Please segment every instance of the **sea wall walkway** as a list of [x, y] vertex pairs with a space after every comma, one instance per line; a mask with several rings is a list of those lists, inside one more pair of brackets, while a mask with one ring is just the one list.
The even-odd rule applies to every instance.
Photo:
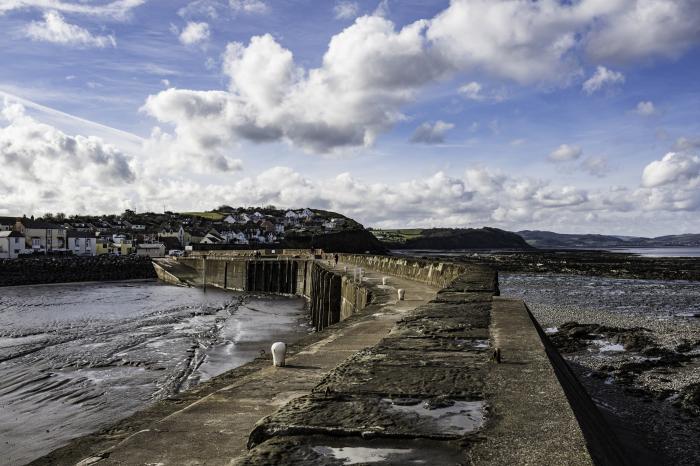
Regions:
[[[150, 414], [146, 423], [136, 415], [111, 434], [109, 430], [54, 452], [35, 464], [301, 464], [335, 464], [378, 462], [385, 464], [627, 464], [613, 437], [574, 378], [567, 378], [565, 363], [557, 360], [523, 302], [498, 298], [497, 274], [489, 269], [382, 257], [342, 255], [338, 265], [329, 264], [329, 258], [300, 260], [296, 266], [296, 292], [308, 297], [312, 307], [319, 294], [328, 298], [324, 317], [316, 319], [318, 331], [294, 347], [286, 367], [272, 367], [268, 358], [255, 362], [252, 369], [198, 396], [186, 396], [179, 407]], [[355, 294], [361, 289], [367, 299], [334, 322], [328, 318], [342, 302], [344, 285]], [[277, 270], [277, 279], [259, 280], [276, 288], [293, 280], [279, 278], [280, 266], [263, 265], [263, 270]], [[405, 289], [406, 300], [397, 300], [397, 288]], [[217, 284], [231, 279], [218, 272]], [[500, 363], [492, 358], [496, 349], [500, 350]], [[359, 280], [357, 268], [363, 267], [363, 280]], [[250, 262], [244, 269], [250, 282]]]

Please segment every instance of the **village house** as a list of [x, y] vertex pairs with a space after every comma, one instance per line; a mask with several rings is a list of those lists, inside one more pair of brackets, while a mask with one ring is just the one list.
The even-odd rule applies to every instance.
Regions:
[[16, 217], [0, 217], [0, 231], [4, 231], [13, 230], [15, 226], [16, 222], [18, 218]]
[[0, 259], [14, 259], [24, 252], [25, 246], [25, 238], [23, 234], [19, 232], [11, 230], [0, 231]]
[[260, 228], [264, 231], [268, 233], [276, 231], [275, 230], [275, 224], [268, 220], [264, 220], [259, 223]]
[[133, 241], [129, 239], [123, 234], [115, 234], [110, 237], [102, 237], [96, 239], [96, 249], [95, 254], [98, 255], [106, 254], [123, 255], [128, 255], [135, 252], [135, 247]]
[[200, 244], [221, 244], [225, 243], [225, 239], [214, 230], [210, 230], [204, 237], [200, 242]]
[[341, 218], [331, 218], [330, 220], [326, 221], [322, 224], [323, 228], [329, 230], [334, 230], [339, 228], [345, 224], [345, 220]]
[[24, 217], [17, 220], [14, 229], [24, 235], [27, 247], [35, 251], [42, 252], [65, 251], [67, 247], [66, 234], [66, 230], [63, 226], [52, 223], [34, 220]]
[[184, 246], [188, 246], [192, 244], [196, 244], [200, 243], [202, 239], [206, 236], [206, 232], [196, 228], [191, 227], [185, 228], [182, 225], [180, 230], [179, 235], [180, 244]]
[[310, 209], [306, 208], [304, 208], [299, 214], [299, 218], [308, 219], [313, 218], [315, 215]]
[[228, 214], [222, 221], [229, 224], [234, 224], [238, 223], [238, 220], [236, 216], [232, 214]]
[[97, 255], [97, 239], [94, 234], [88, 231], [69, 230], [67, 231], [68, 245], [68, 250], [72, 252], [73, 254], [83, 256], [93, 256]]
[[231, 230], [226, 230], [219, 233], [225, 240], [226, 244], [248, 244], [248, 240], [245, 234], [239, 231]]

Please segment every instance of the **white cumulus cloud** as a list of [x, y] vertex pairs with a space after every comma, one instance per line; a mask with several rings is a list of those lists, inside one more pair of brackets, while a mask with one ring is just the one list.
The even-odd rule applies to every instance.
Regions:
[[180, 32], [179, 37], [180, 42], [185, 45], [192, 45], [207, 41], [210, 36], [210, 29], [208, 23], [204, 22], [188, 22], [183, 30]]
[[656, 187], [681, 182], [692, 182], [696, 184], [700, 179], [700, 157], [687, 154], [669, 152], [662, 159], [653, 161], [644, 168], [642, 176], [642, 184], [646, 187]]
[[[295, 61], [293, 53], [268, 34], [252, 37], [248, 44], [230, 43], [224, 56], [224, 70], [229, 79], [228, 89], [207, 91], [178, 90], [149, 97], [144, 109], [162, 122], [175, 125], [177, 137], [188, 135], [198, 137], [215, 132], [217, 141], [228, 144], [244, 139], [255, 141], [285, 141], [308, 151], [326, 153], [350, 147], [371, 145], [379, 135], [407, 117], [401, 111], [425, 86], [455, 74], [475, 72], [524, 84], [541, 83], [567, 85], [581, 76], [581, 51], [586, 47], [593, 53], [593, 39], [614, 29], [616, 20], [625, 20], [629, 12], [649, 2], [645, 0], [583, 0], [576, 2], [514, 0], [504, 1], [480, 0], [452, 0], [449, 6], [432, 18], [420, 19], [399, 29], [381, 13], [357, 18], [353, 24], [332, 37], [318, 67], [304, 68]], [[601, 65], [584, 85], [584, 91], [591, 93], [624, 80], [624, 76]], [[230, 5], [237, 11], [260, 11], [259, 1], [231, 0]], [[464, 91], [467, 97], [497, 98], [472, 83]], [[201, 119], [202, 111], [207, 112], [207, 122], [211, 127], [198, 130], [189, 118]], [[216, 113], [207, 107], [201, 111], [192, 107], [214, 98], [219, 101]], [[169, 114], [159, 111], [159, 107], [172, 107], [176, 102], [184, 106]], [[665, 41], [669, 49], [684, 50], [680, 41]], [[690, 3], [679, 2], [679, 9], [694, 16]], [[670, 28], [684, 20], [672, 15], [666, 25]], [[686, 29], [682, 35], [690, 42], [696, 37]], [[650, 35], [663, 36], [663, 29], [653, 28]], [[655, 18], [667, 18], [652, 8]], [[656, 49], [649, 49], [648, 54], [655, 57]]]
[[78, 46], [103, 48], [109, 46], [116, 47], [116, 41], [113, 35], [94, 35], [87, 30], [77, 25], [67, 23], [60, 13], [54, 11], [50, 11], [44, 14], [44, 21], [33, 21], [25, 29], [26, 36], [32, 40], [56, 43], [60, 44]]
[[696, 0], [615, 0], [599, 2], [589, 0], [581, 2], [581, 7], [593, 9], [597, 7], [611, 10], [610, 14], [598, 16], [590, 33], [586, 45], [586, 51], [591, 58], [611, 62], [625, 62], [653, 57], [676, 57], [700, 39], [700, 9]]
[[623, 83], [625, 82], [625, 78], [623, 74], [609, 69], [603, 66], [598, 66], [594, 74], [587, 80], [583, 83], [582, 88], [586, 93], [590, 95], [604, 88], [605, 87]]
[[565, 162], [572, 161], [578, 159], [582, 155], [583, 151], [579, 146], [566, 144], [562, 144], [551, 152], [548, 157], [548, 160], [552, 162]]

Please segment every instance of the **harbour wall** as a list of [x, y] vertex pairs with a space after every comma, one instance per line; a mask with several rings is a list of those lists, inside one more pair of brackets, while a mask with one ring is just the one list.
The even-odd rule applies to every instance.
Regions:
[[[354, 356], [328, 375], [312, 393], [260, 422], [252, 432], [249, 442], [250, 451], [240, 464], [260, 464], [272, 459], [286, 461], [290, 447], [313, 440], [309, 434], [347, 437], [359, 445], [364, 441], [355, 435], [368, 429], [371, 408], [394, 398], [410, 397], [426, 401], [447, 396], [450, 403], [483, 402], [487, 410], [488, 421], [479, 432], [481, 440], [473, 442], [473, 434], [425, 431], [406, 422], [405, 431], [377, 431], [377, 437], [440, 440], [437, 450], [459, 452], [469, 438], [471, 454], [479, 464], [499, 464], [550, 461], [572, 464], [628, 464], [616, 438], [592, 402], [520, 300], [495, 300], [499, 293], [497, 272], [483, 267], [396, 257], [340, 254], [341, 267], [365, 269], [430, 285], [438, 290], [435, 299], [404, 318], [380, 344]], [[310, 319], [319, 331], [357, 315], [366, 315], [378, 306], [372, 295], [378, 291], [378, 284], [357, 279], [332, 267], [334, 255], [322, 255], [316, 258], [234, 258], [230, 257], [180, 258], [176, 264], [192, 271], [202, 284], [228, 289], [301, 295], [308, 299]], [[348, 399], [352, 401], [351, 410], [360, 410], [358, 417], [334, 425], [333, 412], [343, 413]], [[484, 340], [487, 348], [503, 350], [503, 364], [489, 362], [490, 351], [468, 347]], [[389, 407], [389, 412], [380, 414], [392, 426], [400, 425]]]
[[92, 281], [107, 281], [137, 279], [152, 279], [156, 277], [150, 258], [138, 256], [125, 256], [102, 255], [90, 257], [68, 256], [37, 256], [0, 260], [0, 286], [11, 286]]
[[[358, 269], [357, 276], [352, 277], [333, 269], [334, 255], [316, 255], [312, 257], [298, 257], [298, 254], [259, 258], [234, 254], [208, 254], [189, 257], [158, 259], [153, 262], [160, 279], [171, 284], [185, 284], [204, 287], [208, 286], [237, 291], [263, 292], [303, 296], [307, 299], [311, 320], [316, 329], [320, 330], [346, 319], [366, 307], [372, 300], [370, 288], [362, 279]], [[484, 283], [481, 288], [498, 289], [497, 275], [492, 272], [484, 272], [475, 267], [469, 268], [453, 263], [370, 255], [341, 254], [339, 258], [340, 263], [359, 269], [369, 269], [391, 276], [413, 280], [439, 288], [444, 288], [469, 271], [475, 282]]]
[[158, 259], [154, 263], [159, 279], [172, 284], [222, 288], [227, 290], [297, 295], [306, 298], [311, 320], [317, 331], [346, 319], [367, 306], [373, 297], [370, 288], [360, 281], [337, 272], [319, 260], [290, 258], [262, 259], [244, 257], [208, 256], [207, 258], [199, 257], [189, 257], [174, 259]]

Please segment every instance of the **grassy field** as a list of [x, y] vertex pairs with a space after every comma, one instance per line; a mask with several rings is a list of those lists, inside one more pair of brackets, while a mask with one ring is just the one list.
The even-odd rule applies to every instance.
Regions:
[[375, 237], [383, 241], [402, 243], [422, 236], [423, 229], [375, 229], [371, 231]]
[[184, 212], [180, 215], [191, 216], [200, 217], [209, 220], [214, 221], [218, 221], [224, 219], [224, 215], [220, 213], [216, 212]]

